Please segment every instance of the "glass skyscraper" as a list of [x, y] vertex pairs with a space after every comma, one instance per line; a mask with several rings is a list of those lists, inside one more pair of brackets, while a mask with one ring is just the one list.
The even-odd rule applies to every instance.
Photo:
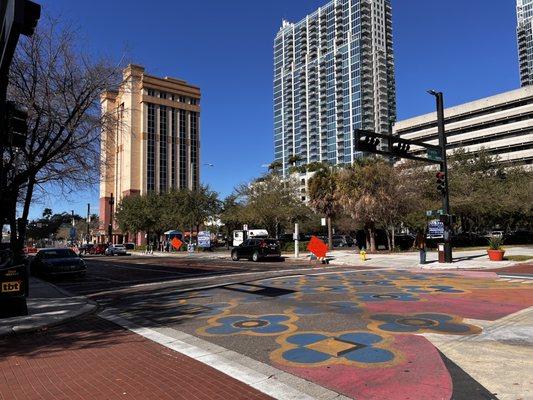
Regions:
[[521, 85], [525, 86], [533, 84], [533, 0], [517, 0], [517, 19], [518, 23], [517, 30], [519, 56], [520, 72]]
[[292, 160], [299, 159], [295, 165], [323, 161], [334, 165], [352, 163], [359, 154], [354, 148], [354, 129], [360, 128], [388, 134], [396, 117], [396, 109], [391, 4], [389, 0], [333, 0], [297, 23], [284, 22], [275, 39], [274, 48], [274, 133], [275, 160], [283, 163], [283, 171], [286, 176]]

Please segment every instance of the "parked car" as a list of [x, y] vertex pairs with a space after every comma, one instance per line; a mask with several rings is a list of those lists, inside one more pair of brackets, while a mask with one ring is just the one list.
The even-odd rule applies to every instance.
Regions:
[[71, 275], [85, 275], [86, 269], [86, 264], [72, 249], [66, 248], [48, 248], [39, 251], [30, 263], [30, 271], [32, 275], [48, 276]]
[[96, 244], [91, 248], [89, 250], [89, 254], [94, 255], [104, 255], [106, 250], [108, 246], [105, 244]]
[[122, 244], [115, 244], [107, 247], [105, 251], [105, 255], [108, 256], [123, 255], [127, 255], [126, 247]]
[[125, 243], [124, 245], [127, 251], [128, 250], [134, 250], [135, 248], [135, 243]]
[[355, 243], [353, 238], [347, 235], [333, 235], [332, 239], [333, 243], [333, 247], [352, 247], [356, 244]]
[[92, 243], [85, 243], [87, 244], [82, 244], [79, 248], [80, 255], [81, 254], [90, 254], [91, 250], [94, 246], [94, 244]]
[[265, 238], [263, 239], [246, 239], [243, 243], [232, 250], [231, 255], [232, 260], [237, 261], [241, 258], [245, 258], [250, 259], [255, 262], [268, 257], [272, 257], [281, 258], [281, 252], [280, 245], [277, 240]]

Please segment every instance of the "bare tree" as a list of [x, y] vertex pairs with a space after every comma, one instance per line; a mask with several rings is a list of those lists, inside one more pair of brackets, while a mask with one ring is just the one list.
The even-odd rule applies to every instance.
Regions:
[[[8, 220], [11, 226], [12, 240], [16, 252], [22, 250], [26, 229], [26, 222], [33, 197], [37, 190], [69, 191], [81, 187], [85, 188], [99, 179], [100, 149], [99, 132], [103, 125], [114, 121], [113, 116], [100, 114], [100, 94], [105, 90], [116, 86], [119, 80], [119, 68], [102, 59], [94, 60], [80, 49], [75, 32], [71, 27], [50, 19], [44, 19], [32, 37], [19, 44], [10, 72], [10, 84], [8, 95], [10, 99], [28, 108], [28, 134], [25, 147], [21, 149], [9, 149], [4, 155], [6, 172], [6, 191], [2, 195], [2, 204], [8, 205], [0, 210], [2, 220]], [[18, 228], [15, 216], [17, 204], [21, 204], [22, 213]]]

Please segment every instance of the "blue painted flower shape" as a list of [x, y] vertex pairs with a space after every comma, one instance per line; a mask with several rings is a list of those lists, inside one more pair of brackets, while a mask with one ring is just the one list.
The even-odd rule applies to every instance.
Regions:
[[373, 346], [383, 341], [382, 337], [376, 334], [363, 332], [353, 332], [341, 334], [337, 336], [328, 334], [316, 333], [305, 333], [293, 335], [286, 339], [288, 343], [297, 347], [284, 351], [281, 355], [282, 359], [292, 363], [308, 365], [327, 362], [336, 363], [356, 362], [357, 363], [370, 364], [388, 362], [394, 360], [394, 353], [388, 350]]
[[206, 334], [219, 335], [229, 335], [241, 333], [244, 334], [269, 335], [281, 333], [289, 329], [289, 327], [283, 323], [290, 319], [288, 316], [282, 315], [246, 316], [233, 315], [216, 319], [217, 326], [211, 326], [205, 329]]
[[422, 313], [410, 315], [384, 314], [372, 315], [370, 319], [386, 322], [383, 324], [379, 324], [378, 328], [385, 331], [396, 332], [408, 332], [431, 331], [439, 333], [462, 334], [472, 332], [472, 327], [468, 325], [455, 321], [454, 317], [446, 314]]
[[417, 301], [420, 299], [411, 293], [393, 292], [395, 293], [356, 293], [359, 300], [368, 302], [377, 301]]

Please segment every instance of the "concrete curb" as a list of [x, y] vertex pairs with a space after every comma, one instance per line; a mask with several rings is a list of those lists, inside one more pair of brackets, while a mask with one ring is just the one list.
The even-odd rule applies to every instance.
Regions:
[[[66, 290], [62, 289], [51, 283], [35, 278], [31, 278], [38, 281], [42, 284], [51, 286], [55, 290], [65, 296], [61, 298], [48, 298], [49, 301], [64, 300], [65, 305], [71, 307], [63, 307], [64, 309], [54, 310], [42, 313], [37, 313], [18, 317], [19, 322], [15, 321], [9, 326], [0, 326], [0, 337], [22, 333], [28, 333], [62, 324], [68, 322], [85, 315], [95, 312], [98, 307], [98, 304], [84, 296], [75, 296]], [[57, 308], [62, 308], [59, 303]], [[32, 300], [31, 296], [28, 301]]]

